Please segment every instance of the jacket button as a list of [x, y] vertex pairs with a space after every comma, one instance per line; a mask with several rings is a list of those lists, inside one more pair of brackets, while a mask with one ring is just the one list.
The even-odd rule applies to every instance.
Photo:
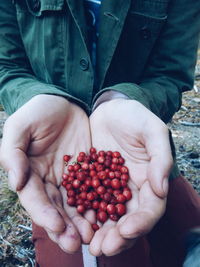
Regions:
[[33, 0], [33, 11], [37, 12], [38, 10], [39, 12], [40, 8], [41, 4], [39, 0]]
[[83, 58], [80, 60], [80, 68], [84, 71], [88, 69], [89, 67], [89, 63], [87, 59]]
[[149, 39], [151, 37], [151, 33], [148, 27], [146, 26], [144, 26], [141, 30], [141, 37], [144, 39]]

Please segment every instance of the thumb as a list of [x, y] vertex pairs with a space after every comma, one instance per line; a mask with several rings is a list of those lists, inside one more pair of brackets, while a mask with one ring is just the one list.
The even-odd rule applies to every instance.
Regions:
[[159, 197], [163, 198], [167, 196], [168, 190], [168, 179], [173, 163], [173, 161], [169, 139], [168, 129], [164, 127], [165, 128], [162, 128], [158, 131], [156, 131], [147, 139], [146, 144], [147, 152], [150, 157], [150, 163], [147, 171], [148, 177], [148, 179], [153, 190], [155, 194]]
[[0, 152], [0, 162], [2, 166], [8, 173], [8, 182], [10, 186], [13, 191], [18, 191], [22, 189], [25, 185], [27, 181], [29, 174], [29, 161], [27, 157], [25, 152], [29, 142], [29, 136], [24, 132], [22, 128], [16, 126], [14, 123], [12, 124], [9, 119], [8, 119], [4, 126], [3, 137]]

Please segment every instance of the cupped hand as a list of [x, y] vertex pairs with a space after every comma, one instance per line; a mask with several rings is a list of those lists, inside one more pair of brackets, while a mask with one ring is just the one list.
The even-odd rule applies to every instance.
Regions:
[[164, 213], [166, 204], [166, 198], [168, 190], [168, 177], [173, 163], [167, 127], [161, 120], [141, 104], [134, 100], [115, 99], [101, 104], [93, 113], [90, 118], [90, 123], [92, 139], [92, 145], [99, 150], [106, 150], [119, 151], [125, 159], [125, 164], [129, 169], [130, 176], [129, 185], [132, 191], [133, 197], [127, 204], [127, 212], [117, 223], [109, 220], [96, 232], [90, 244], [90, 251], [93, 255], [98, 256], [102, 254], [109, 256], [117, 254], [126, 249], [132, 246], [137, 238], [149, 232], [154, 226]]
[[90, 242], [93, 234], [89, 220], [90, 220], [90, 215], [87, 220], [77, 213], [75, 209], [66, 205], [66, 192], [61, 185], [62, 174], [64, 170], [63, 155], [66, 154], [76, 156], [79, 151], [87, 151], [90, 147], [90, 134], [88, 117], [82, 109], [61, 97], [49, 95], [39, 95], [33, 98], [12, 115], [8, 119], [5, 124], [3, 138], [0, 152], [2, 165], [8, 172], [10, 185], [13, 190], [18, 192], [19, 199], [35, 223], [45, 228], [51, 239], [60, 245], [61, 248], [69, 253], [77, 251], [81, 244]]

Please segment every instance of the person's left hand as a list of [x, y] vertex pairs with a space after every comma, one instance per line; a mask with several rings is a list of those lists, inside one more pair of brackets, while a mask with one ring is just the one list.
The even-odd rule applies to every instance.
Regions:
[[156, 116], [141, 104], [137, 101], [131, 100], [118, 99], [101, 104], [93, 113], [90, 118], [91, 133], [93, 146], [99, 150], [106, 150], [119, 151], [125, 159], [125, 164], [129, 169], [130, 179], [128, 184], [132, 191], [133, 198], [127, 202], [127, 213], [117, 222], [109, 220], [96, 232], [90, 244], [90, 253], [98, 257], [102, 254], [109, 256], [115, 255], [132, 246], [137, 238], [149, 232], [154, 226], [164, 213], [166, 204], [166, 198], [168, 190], [168, 177], [173, 162], [171, 152], [168, 133], [168, 129], [164, 123]]

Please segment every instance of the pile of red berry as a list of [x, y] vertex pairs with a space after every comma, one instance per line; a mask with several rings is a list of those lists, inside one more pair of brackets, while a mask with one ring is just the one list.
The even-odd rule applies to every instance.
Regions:
[[[68, 165], [67, 169], [68, 173], [63, 173], [62, 177], [63, 179], [62, 184], [67, 191], [67, 204], [76, 207], [78, 212], [82, 214], [88, 209], [92, 209], [96, 211], [97, 220], [103, 223], [109, 218], [114, 221], [116, 221], [126, 213], [126, 208], [125, 203], [133, 197], [130, 188], [128, 187], [129, 173], [128, 168], [124, 165], [125, 161], [119, 152], [105, 151], [101, 151], [97, 152], [95, 148], [91, 147], [89, 155], [84, 152], [80, 152], [75, 163]], [[66, 166], [71, 158], [68, 154], [63, 157]], [[98, 225], [93, 225], [94, 230], [98, 229]]]

